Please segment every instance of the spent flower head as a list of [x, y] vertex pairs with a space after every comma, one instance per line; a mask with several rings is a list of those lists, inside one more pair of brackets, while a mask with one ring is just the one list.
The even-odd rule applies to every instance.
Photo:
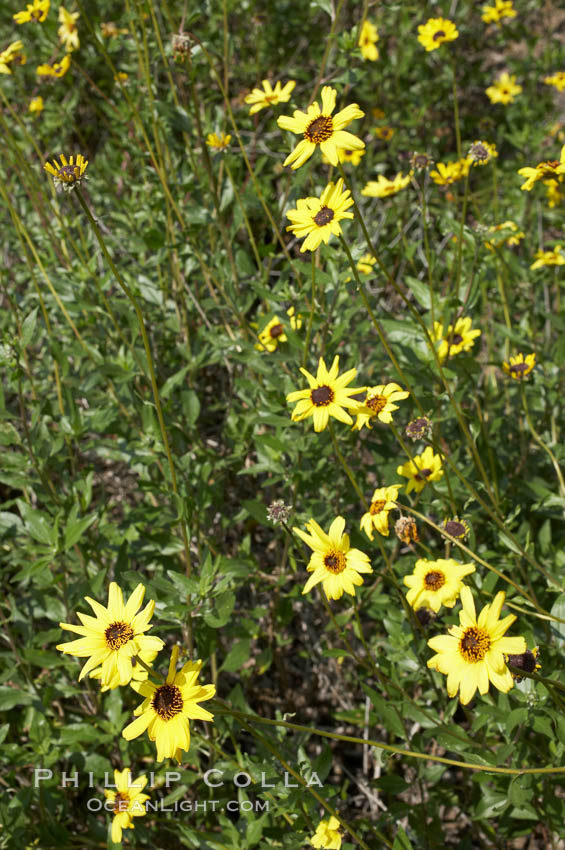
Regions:
[[423, 416], [409, 422], [405, 429], [405, 434], [415, 442], [416, 441], [421, 439], [429, 434], [431, 427], [431, 422], [429, 418], [425, 416]]
[[267, 520], [275, 524], [282, 524], [287, 522], [292, 512], [292, 506], [286, 506], [283, 500], [274, 500], [269, 506], [267, 510]]
[[464, 540], [470, 532], [470, 528], [466, 521], [456, 516], [445, 519], [441, 527], [443, 530], [453, 538], [457, 540]]
[[337, 93], [335, 89], [325, 85], [322, 90], [322, 104], [321, 109], [315, 101], [309, 106], [306, 113], [295, 109], [293, 117], [281, 116], [276, 120], [279, 127], [304, 137], [284, 161], [283, 166], [290, 165], [294, 171], [308, 160], [318, 146], [333, 166], [338, 166], [338, 152], [340, 148], [348, 150], [360, 150], [365, 147], [364, 142], [344, 129], [350, 122], [365, 115], [357, 104], [351, 104], [334, 115]]
[[492, 159], [498, 157], [498, 153], [495, 144], [483, 141], [475, 141], [470, 147], [467, 156], [474, 165], [486, 165]]
[[[533, 650], [526, 649], [525, 652], [518, 654], [511, 654], [505, 655], [506, 664], [512, 667], [530, 674], [534, 673], [541, 669], [541, 664], [539, 661], [539, 648], [535, 646]], [[524, 677], [517, 673], [511, 670], [511, 674], [516, 682], [520, 682]]]
[[395, 533], [400, 540], [407, 545], [413, 542], [419, 542], [419, 537], [416, 523], [413, 517], [400, 517], [396, 522], [394, 528]]

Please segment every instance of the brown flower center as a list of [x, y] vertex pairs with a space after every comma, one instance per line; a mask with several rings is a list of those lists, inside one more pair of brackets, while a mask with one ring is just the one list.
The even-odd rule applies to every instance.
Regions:
[[427, 480], [427, 477], [431, 475], [433, 471], [432, 469], [428, 468], [421, 468], [415, 477], [418, 480]]
[[328, 140], [334, 134], [333, 121], [331, 116], [321, 115], [309, 123], [304, 133], [305, 138], [309, 141], [315, 144], [319, 144], [324, 141]]
[[370, 514], [373, 515], [380, 513], [384, 508], [386, 501], [384, 500], [377, 500], [372, 502], [370, 508]]
[[516, 375], [521, 376], [524, 372], [528, 371], [529, 367], [527, 363], [524, 362], [511, 365], [509, 369], [510, 373]]
[[376, 415], [382, 411], [386, 407], [387, 401], [387, 397], [380, 395], [374, 395], [367, 398], [366, 402], [366, 406]]
[[59, 169], [58, 174], [57, 173], [58, 178], [66, 182], [73, 182], [78, 179], [79, 174], [80, 170], [79, 166], [75, 165], [65, 165]]
[[162, 720], [167, 721], [182, 711], [184, 703], [180, 689], [176, 686], [172, 684], [166, 684], [157, 688], [153, 696], [152, 703], [152, 707]]
[[427, 573], [424, 579], [424, 583], [427, 590], [437, 591], [444, 585], [446, 581], [445, 576], [442, 571], [432, 571]]
[[452, 334], [452, 335], [449, 340], [450, 345], [454, 345], [453, 346], [461, 344], [463, 340], [462, 336], [458, 334]]
[[326, 206], [323, 206], [320, 210], [314, 217], [314, 222], [320, 227], [324, 226], [333, 220], [335, 214], [334, 210], [333, 210]]
[[328, 571], [336, 575], [342, 573], [346, 567], [346, 559], [344, 553], [337, 550], [333, 550], [324, 556], [324, 565]]
[[435, 32], [433, 36], [433, 40], [438, 40], [441, 38], [445, 37], [446, 33], [442, 30], [440, 30]]
[[323, 385], [312, 390], [310, 396], [313, 404], [318, 407], [325, 407], [332, 403], [335, 397], [334, 392], [329, 386]]
[[124, 622], [114, 622], [105, 629], [105, 641], [109, 650], [116, 651], [133, 639], [134, 635], [133, 630], [129, 624]]
[[126, 792], [118, 791], [113, 802], [113, 809], [114, 813], [123, 812], [128, 810], [130, 800], [129, 796]]
[[471, 626], [465, 630], [464, 634], [460, 641], [459, 649], [463, 659], [469, 663], [477, 663], [483, 660], [490, 648], [491, 641], [487, 632], [483, 629], [477, 626]]
[[282, 324], [278, 323], [271, 327], [270, 332], [269, 330], [270, 335], [272, 338], [276, 338], [283, 334], [284, 330], [284, 328]]
[[444, 527], [445, 531], [453, 537], [456, 538], [463, 537], [467, 534], [467, 529], [463, 523], [453, 520], [449, 520], [445, 522]]

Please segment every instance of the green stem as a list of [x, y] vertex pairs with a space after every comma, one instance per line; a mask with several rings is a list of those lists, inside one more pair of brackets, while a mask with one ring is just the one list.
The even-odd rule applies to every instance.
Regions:
[[530, 417], [524, 385], [520, 386], [522, 404], [529, 428], [535, 441], [548, 455], [554, 468], [559, 484], [559, 490], [561, 498], [565, 498], [565, 484], [559, 464], [555, 456], [547, 444], [543, 440], [538, 433], [535, 428]]
[[305, 368], [307, 362], [309, 346], [310, 342], [315, 308], [316, 286], [316, 260], [317, 252], [313, 251], [311, 255], [311, 301], [310, 312], [306, 334], [302, 362], [303, 369]]

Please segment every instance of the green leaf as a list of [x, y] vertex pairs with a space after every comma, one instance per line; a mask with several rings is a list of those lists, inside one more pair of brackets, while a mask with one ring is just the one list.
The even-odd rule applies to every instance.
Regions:
[[38, 510], [32, 508], [24, 501], [17, 499], [16, 503], [25, 524], [26, 528], [33, 538], [41, 543], [47, 544], [55, 548], [57, 542], [58, 530], [52, 518]]
[[96, 519], [96, 515], [92, 514], [82, 518], [70, 518], [67, 523], [64, 533], [64, 550], [66, 551], [72, 547], [80, 538], [86, 529], [89, 528]]
[[6, 711], [17, 706], [23, 706], [30, 705], [33, 701], [32, 696], [28, 693], [19, 689], [7, 686], [0, 686], [0, 710]]
[[247, 638], [236, 642], [226, 657], [220, 669], [229, 672], [233, 672], [238, 671], [249, 658], [251, 640]]
[[35, 331], [38, 307], [35, 307], [22, 323], [21, 334], [21, 344], [24, 348], [28, 346], [32, 339]]

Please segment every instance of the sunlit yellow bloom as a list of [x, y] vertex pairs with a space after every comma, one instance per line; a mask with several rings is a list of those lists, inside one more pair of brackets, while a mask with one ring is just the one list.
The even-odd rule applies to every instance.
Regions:
[[64, 45], [67, 51], [71, 52], [79, 47], [79, 40], [78, 31], [76, 23], [79, 17], [79, 13], [69, 13], [61, 6], [58, 13], [58, 18], [60, 25], [58, 29], [58, 34], [61, 41]]
[[541, 251], [536, 252], [535, 256], [536, 260], [530, 267], [532, 269], [536, 269], [544, 266], [557, 265], [565, 265], [565, 256], [562, 252], [561, 246], [558, 243], [553, 250]]
[[356, 150], [338, 149], [338, 156], [339, 162], [346, 162], [350, 163], [354, 166], [358, 166], [362, 158], [365, 154], [365, 150]]
[[411, 181], [412, 174], [411, 172], [404, 176], [399, 171], [393, 180], [389, 180], [381, 174], [378, 175], [376, 181], [369, 181], [361, 191], [361, 195], [372, 197], [383, 198], [397, 193], [408, 186]]
[[462, 610], [460, 614], [460, 625], [450, 626], [448, 635], [440, 635], [430, 639], [427, 644], [438, 653], [427, 661], [427, 666], [447, 676], [447, 692], [450, 697], [454, 697], [458, 691], [461, 704], [468, 704], [477, 690], [484, 695], [489, 691], [489, 682], [505, 694], [513, 687], [513, 680], [505, 662], [504, 654], [520, 654], [526, 652], [526, 643], [523, 637], [504, 637], [505, 632], [516, 619], [516, 615], [509, 615], [500, 621], [499, 617], [506, 594], [502, 591], [497, 593], [492, 603], [485, 605], [477, 619], [472, 593], [469, 587], [464, 586], [461, 591]]
[[521, 352], [517, 355], [509, 358], [509, 362], [504, 361], [502, 365], [503, 371], [512, 378], [519, 381], [523, 379], [532, 372], [536, 364], [536, 357], [535, 353], [529, 354], [525, 357]]
[[356, 265], [358, 271], [364, 274], [371, 274], [376, 263], [376, 258], [370, 253], [366, 253], [359, 259]]
[[32, 21], [35, 22], [42, 22], [46, 19], [50, 6], [50, 0], [33, 0], [32, 4], [27, 4], [26, 9], [13, 15], [13, 18], [17, 24], [21, 24]]
[[133, 780], [130, 770], [127, 768], [122, 771], [114, 770], [114, 783], [117, 790], [103, 789], [107, 801], [106, 808], [113, 811], [113, 816], [111, 833], [112, 843], [118, 843], [122, 842], [122, 830], [134, 828], [133, 818], [145, 815], [146, 811], [145, 802], [151, 798], [142, 792], [147, 783], [147, 777], [142, 775]]
[[359, 37], [358, 44], [361, 49], [362, 56], [364, 60], [377, 61], [379, 54], [378, 48], [376, 46], [379, 38], [377, 27], [366, 19], [365, 19], [362, 25]]
[[[258, 333], [259, 341], [254, 347], [259, 351], [266, 350], [270, 352], [274, 352], [280, 342], [286, 342], [287, 338], [284, 326], [278, 317], [274, 316], [262, 330]], [[293, 330], [299, 329], [302, 324], [302, 316], [294, 316], [294, 307], [290, 307], [287, 311], [287, 314], [290, 318], [290, 325]]]
[[483, 141], [475, 141], [471, 146], [468, 153], [468, 157], [474, 165], [486, 165], [493, 158], [499, 157], [495, 144]]
[[508, 220], [500, 224], [489, 227], [489, 233], [499, 233], [503, 231], [511, 231], [511, 234], [503, 233], [498, 237], [493, 240], [486, 241], [484, 246], [493, 251], [497, 245], [505, 244], [511, 247], [517, 245], [524, 237], [524, 232], [519, 230], [517, 225], [513, 220]]
[[145, 586], [139, 583], [124, 605], [122, 589], [113, 581], [109, 587], [107, 608], [89, 597], [84, 597], [97, 616], [76, 613], [82, 625], [59, 623], [60, 627], [83, 636], [68, 643], [60, 644], [56, 648], [64, 653], [82, 658], [89, 657], [79, 674], [79, 681], [88, 673], [101, 666], [100, 680], [102, 685], [112, 689], [130, 682], [133, 674], [132, 657], [142, 652], [158, 652], [164, 644], [160, 638], [143, 634], [150, 628], [150, 620], [154, 611], [155, 601], [151, 601], [138, 614], [145, 592]]
[[472, 161], [469, 157], [465, 157], [453, 162], [443, 163], [439, 161], [436, 165], [436, 170], [430, 171], [430, 176], [437, 185], [449, 185], [457, 181], [466, 177], [469, 172]]
[[309, 383], [309, 389], [294, 391], [285, 396], [288, 402], [299, 401], [291, 415], [292, 421], [300, 421], [310, 416], [314, 418], [314, 431], [319, 432], [325, 429], [331, 416], [349, 425], [353, 425], [353, 420], [344, 408], [356, 412], [360, 405], [358, 401], [350, 397], [364, 392], [364, 387], [346, 387], [357, 375], [357, 369], [350, 369], [338, 377], [339, 357], [336, 355], [329, 372], [322, 357], [320, 357], [316, 377], [300, 366], [300, 370]]
[[[137, 662], [135, 657], [131, 659], [132, 667], [132, 671], [131, 682], [141, 682], [147, 680], [149, 673], [147, 669], [142, 664]], [[141, 650], [136, 654], [141, 662], [151, 668], [153, 662], [159, 653], [157, 649]], [[91, 671], [89, 675], [90, 678], [101, 680], [103, 673], [103, 668], [100, 666]], [[105, 692], [111, 689], [117, 685], [102, 685], [100, 691]]]
[[543, 82], [548, 85], [554, 86], [560, 92], [565, 90], [565, 71], [559, 71], [554, 74], [544, 77]]
[[455, 326], [449, 325], [446, 333], [444, 334], [443, 324], [439, 322], [434, 322], [434, 328], [431, 334], [432, 341], [436, 342], [440, 341], [438, 352], [438, 357], [441, 363], [445, 360], [447, 356], [451, 357], [463, 351], [467, 352], [473, 347], [475, 338], [481, 335], [481, 329], [472, 329], [472, 320], [468, 317], [462, 317], [456, 320]]
[[64, 154], [60, 154], [61, 165], [53, 158], [54, 165], [48, 162], [44, 164], [44, 169], [52, 175], [56, 184], [62, 185], [65, 189], [70, 190], [79, 185], [85, 173], [88, 162], [81, 153], [75, 156], [71, 155], [68, 162]]
[[351, 104], [332, 116], [336, 103], [337, 90], [329, 86], [324, 86], [322, 90], [322, 109], [316, 101], [310, 105], [306, 113], [295, 109], [293, 117], [281, 116], [276, 120], [280, 128], [305, 136], [284, 161], [283, 166], [290, 165], [292, 169], [297, 169], [307, 161], [314, 152], [318, 145], [333, 166], [338, 166], [338, 152], [340, 148], [347, 150], [362, 150], [365, 146], [363, 141], [343, 129], [352, 121], [365, 115], [356, 104]]
[[128, 742], [147, 731], [149, 739], [156, 742], [158, 762], [168, 758], [174, 758], [180, 763], [183, 751], [188, 751], [190, 746], [190, 732], [189, 719], [213, 720], [213, 715], [197, 703], [213, 698], [216, 690], [214, 685], [199, 686], [197, 680], [203, 661], [187, 662], [178, 673], [175, 669], [179, 653], [179, 647], [175, 646], [172, 651], [167, 678], [164, 684], [158, 686], [149, 681], [132, 684], [133, 689], [144, 697], [144, 702], [133, 711], [137, 718], [122, 730], [122, 735]]
[[121, 34], [128, 34], [129, 30], [126, 28], [118, 28], [114, 22], [110, 21], [111, 22], [103, 22], [100, 24], [102, 36], [108, 38]]
[[361, 573], [373, 573], [368, 556], [359, 550], [350, 548], [349, 536], [344, 534], [345, 519], [339, 515], [332, 523], [327, 535], [315, 520], [311, 519], [306, 524], [307, 533], [296, 527], [292, 529], [313, 551], [306, 570], [312, 573], [303, 590], [303, 594], [307, 593], [317, 584], [321, 582], [325, 593], [328, 599], [340, 599], [344, 592], [355, 596], [355, 587], [363, 584]]
[[25, 64], [26, 59], [24, 54], [22, 53], [23, 47], [23, 43], [20, 39], [12, 43], [0, 53], [0, 74], [11, 74], [10, 65], [14, 63], [19, 64]]
[[560, 181], [564, 178], [560, 174], [559, 181], [553, 179], [544, 181], [544, 185], [546, 186], [546, 193], [549, 207], [552, 208], [560, 204], [565, 194], [560, 189]]
[[516, 76], [507, 74], [509, 72], [503, 72], [493, 84], [486, 89], [486, 93], [491, 103], [495, 104], [497, 103], [508, 104], [513, 102], [515, 96], [522, 92], [522, 87], [516, 83]]
[[484, 5], [482, 9], [482, 20], [486, 23], [499, 23], [504, 18], [514, 18], [517, 14], [513, 6], [512, 0], [495, 0], [495, 6]]
[[394, 402], [408, 398], [410, 394], [404, 390], [396, 383], [390, 383], [386, 385], [380, 385], [367, 388], [365, 397], [356, 413], [356, 422], [352, 429], [360, 430], [365, 426], [371, 429], [373, 420], [378, 418], [382, 423], [392, 423], [392, 412], [399, 408]]
[[292, 92], [296, 84], [295, 80], [291, 80], [282, 87], [280, 81], [277, 81], [273, 90], [269, 80], [265, 78], [262, 82], [263, 89], [255, 88], [245, 97], [245, 103], [251, 104], [250, 115], [254, 114], [263, 109], [280, 103], [289, 101]]
[[409, 479], [405, 489], [408, 495], [413, 489], [417, 493], [421, 492], [428, 482], [438, 480], [443, 476], [442, 461], [440, 455], [435, 455], [431, 447], [427, 445], [422, 454], [413, 456], [413, 458], [402, 465], [397, 467], [397, 474]]
[[427, 52], [437, 49], [443, 42], [455, 40], [459, 34], [454, 24], [449, 19], [439, 18], [431, 18], [423, 25], [418, 26], [418, 40], [425, 48]]
[[129, 75], [125, 72], [118, 72], [114, 77], [114, 81], [118, 83], [124, 83], [128, 81], [129, 77]]
[[36, 97], [31, 99], [28, 109], [29, 112], [34, 113], [41, 113], [44, 107], [43, 99], [40, 95]]
[[67, 53], [60, 62], [56, 62], [51, 65], [49, 64], [44, 64], [37, 67], [37, 74], [40, 76], [48, 76], [60, 78], [66, 74], [71, 64], [71, 58], [69, 53]]
[[565, 174], [565, 145], [561, 149], [560, 160], [545, 161], [540, 163], [535, 167], [524, 167], [518, 170], [518, 174], [527, 178], [520, 188], [523, 190], [530, 191], [536, 182], [540, 180], [559, 178], [560, 174]]
[[219, 135], [215, 133], [209, 133], [206, 140], [206, 144], [210, 147], [217, 151], [225, 151], [230, 143], [231, 139], [231, 135], [221, 132]]
[[383, 125], [373, 129], [373, 133], [380, 139], [385, 141], [389, 141], [393, 136], [395, 132], [393, 128], [387, 125]]
[[344, 180], [340, 178], [336, 184], [329, 183], [319, 199], [312, 197], [297, 200], [297, 209], [290, 210], [286, 213], [287, 218], [293, 223], [285, 228], [300, 239], [305, 238], [299, 251], [303, 252], [307, 250], [314, 251], [323, 242], [327, 245], [332, 234], [339, 237], [342, 233], [340, 221], [344, 219], [353, 219], [353, 213], [347, 210], [354, 204], [348, 189], [343, 192]]
[[373, 540], [373, 529], [376, 529], [378, 533], [384, 536], [389, 536], [388, 516], [391, 510], [397, 509], [396, 502], [401, 485], [394, 485], [392, 486], [379, 488], [374, 491], [368, 511], [362, 517], [360, 523], [360, 529], [364, 531], [370, 540]]
[[322, 820], [319, 824], [314, 835], [309, 842], [316, 848], [322, 848], [322, 850], [340, 850], [342, 840], [338, 831], [339, 827], [339, 821], [335, 816], [331, 816], [328, 820]]
[[415, 609], [426, 607], [437, 613], [442, 605], [453, 608], [463, 586], [462, 578], [476, 571], [473, 563], [462, 564], [452, 559], [439, 559], [435, 560], [419, 559], [416, 563], [413, 573], [403, 578], [404, 584], [410, 588], [406, 596], [408, 603]]

